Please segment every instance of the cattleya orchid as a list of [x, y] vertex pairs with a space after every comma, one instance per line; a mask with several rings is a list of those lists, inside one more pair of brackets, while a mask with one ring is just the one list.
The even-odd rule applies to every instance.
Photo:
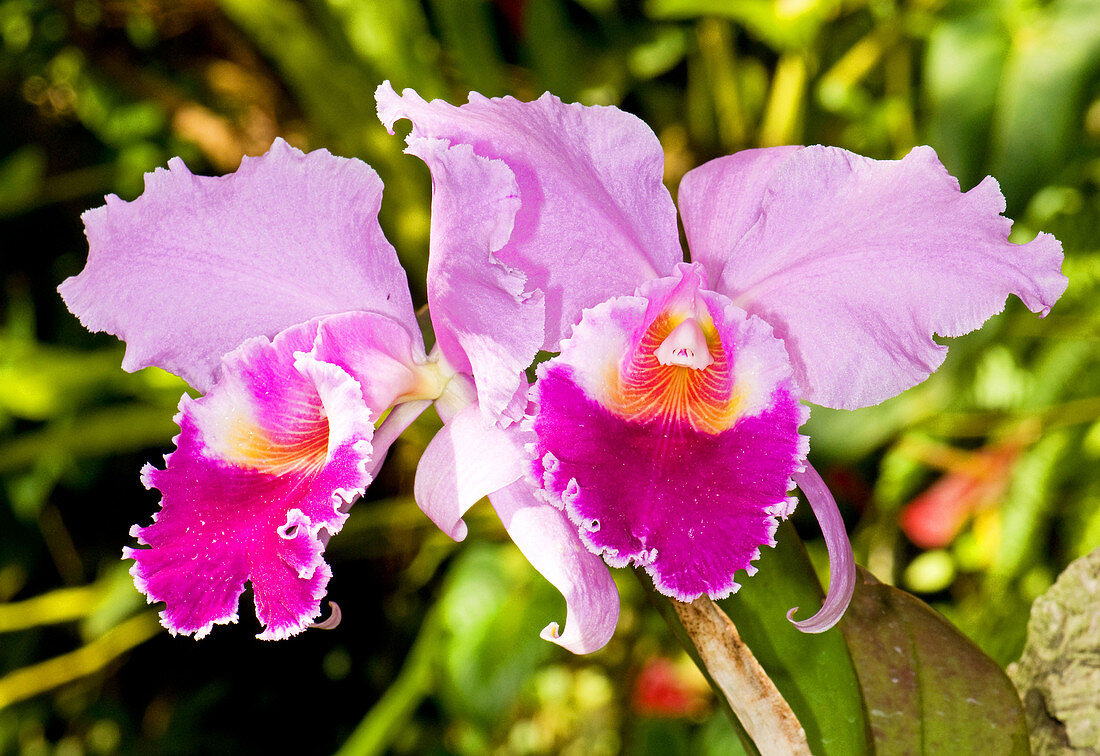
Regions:
[[[444, 338], [471, 339], [474, 345], [426, 355], [404, 272], [377, 221], [383, 187], [373, 169], [359, 161], [335, 157], [322, 150], [305, 155], [278, 139], [265, 156], [245, 159], [236, 174], [220, 178], [193, 176], [178, 158], [146, 178], [145, 193], [130, 203], [110, 195], [106, 205], [83, 215], [91, 252], [85, 269], [59, 287], [65, 302], [89, 329], [111, 332], [128, 343], [122, 367], [132, 370], [153, 364], [178, 374], [205, 395], [180, 401], [176, 450], [165, 457], [165, 470], [147, 464], [141, 480], [162, 493], [161, 507], [148, 526], [132, 528], [141, 548], [126, 548], [136, 585], [152, 601], [163, 601], [162, 623], [172, 632], [204, 637], [214, 625], [237, 621], [239, 597], [250, 580], [264, 639], [280, 639], [301, 631], [319, 616], [331, 570], [323, 558], [324, 545], [344, 524], [350, 504], [367, 488], [394, 440], [434, 400], [447, 424], [427, 448], [416, 478], [417, 495], [445, 511], [467, 507], [491, 489], [501, 520], [516, 543], [566, 596], [568, 610], [582, 617], [590, 603], [610, 614], [610, 620], [573, 623], [613, 629], [618, 606], [613, 582], [598, 557], [586, 551], [562, 513], [507, 490], [520, 475], [519, 454], [479, 405], [482, 393], [469, 376], [469, 365], [487, 359], [477, 340], [493, 343], [475, 297], [435, 312], [435, 329]], [[480, 275], [437, 260], [429, 279], [476, 288]], [[556, 633], [556, 624], [546, 635], [579, 653], [607, 640]], [[525, 398], [517, 385], [518, 399], [488, 391], [493, 414]], [[598, 602], [577, 599], [602, 592]]]
[[412, 122], [407, 151], [424, 159], [434, 177], [432, 255], [438, 259], [464, 255], [522, 277], [512, 301], [499, 301], [498, 323], [533, 323], [525, 349], [511, 352], [514, 368], [528, 364], [540, 350], [558, 354], [538, 366], [529, 417], [520, 425], [528, 454], [526, 482], [538, 496], [568, 516], [584, 545], [613, 566], [642, 565], [660, 592], [680, 601], [724, 597], [737, 589], [736, 572], [752, 573], [762, 545], [772, 545], [779, 520], [792, 514], [799, 486], [820, 521], [830, 555], [831, 582], [821, 611], [794, 624], [806, 632], [821, 632], [837, 622], [851, 598], [856, 571], [836, 502], [807, 459], [808, 439], [799, 433], [811, 403], [847, 410], [877, 404], [924, 380], [942, 364], [948, 350], [931, 337], [964, 335], [1001, 310], [1010, 292], [1043, 316], [1066, 288], [1059, 242], [1046, 233], [1023, 245], [1009, 243], [1004, 199], [992, 177], [964, 194], [929, 147], [918, 147], [900, 161], [878, 161], [823, 146], [749, 150], [709, 162], [685, 174], [679, 189], [680, 211], [693, 262], [683, 263], [674, 204], [663, 184], [661, 144], [645, 123], [615, 108], [563, 104], [548, 93], [534, 103], [472, 95], [460, 108], [383, 85], [376, 92], [381, 119], [390, 129], [402, 117]]
[[[383, 85], [376, 92], [382, 122], [413, 121], [407, 151], [426, 161], [434, 178], [427, 298], [437, 344], [426, 353], [403, 272], [377, 221], [382, 184], [367, 165], [319, 151], [304, 155], [282, 142], [222, 179], [192, 176], [178, 158], [147, 178], [145, 194], [129, 204], [114, 197], [84, 216], [91, 251], [86, 269], [59, 288], [67, 304], [89, 329], [112, 332], [127, 342], [125, 369], [157, 365], [180, 375], [205, 395], [181, 400], [176, 450], [141, 476], [163, 496], [152, 524], [132, 529], [141, 547], [125, 549], [137, 585], [151, 601], [165, 601], [162, 621], [171, 631], [202, 636], [216, 624], [236, 621], [240, 595], [251, 580], [263, 639], [292, 636], [316, 620], [331, 573], [322, 552], [402, 431], [433, 402], [444, 423], [418, 465], [414, 494], [423, 511], [456, 541], [465, 537], [464, 512], [486, 494], [514, 542], [567, 599], [566, 630], [551, 622], [542, 635], [579, 654], [604, 646], [616, 627], [619, 599], [607, 565], [641, 564], [660, 591], [680, 600], [728, 595], [795, 504], [795, 484], [806, 494], [829, 544], [832, 579], [824, 607], [798, 627], [818, 632], [837, 622], [855, 580], [851, 552], [834, 501], [807, 459], [806, 402], [849, 409], [877, 403], [925, 379], [945, 358], [931, 334], [957, 335], [977, 328], [1014, 293], [1043, 315], [1065, 289], [1059, 244], [1046, 234], [1025, 245], [1008, 244], [1003, 199], [991, 178], [964, 195], [927, 147], [899, 161], [875, 161], [826, 147], [758, 149], [713, 161], [685, 175], [678, 195], [693, 262], [683, 263], [674, 204], [662, 181], [662, 149], [648, 126], [616, 108], [566, 105], [549, 95], [530, 103], [479, 97], [458, 108]], [[525, 375], [542, 351], [558, 355], [539, 365], [533, 388]]]

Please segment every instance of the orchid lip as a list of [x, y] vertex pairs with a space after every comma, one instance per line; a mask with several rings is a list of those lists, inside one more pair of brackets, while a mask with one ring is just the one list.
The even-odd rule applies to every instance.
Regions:
[[660, 364], [667, 366], [678, 366], [696, 369], [704, 369], [713, 364], [714, 360], [710, 353], [705, 333], [696, 319], [689, 317], [676, 326], [655, 351], [655, 355]]
[[529, 425], [534, 434], [528, 471], [548, 503], [565, 512], [583, 544], [611, 567], [640, 566], [652, 577], [658, 593], [688, 602], [702, 595], [723, 599], [739, 587], [733, 577], [760, 557], [760, 546], [773, 545], [777, 520], [790, 514], [791, 475], [803, 465], [808, 446], [797, 430], [808, 414], [798, 401], [786, 350], [767, 325], [737, 308], [723, 295], [705, 289], [702, 269], [686, 264], [667, 277], [650, 283], [633, 296], [617, 297], [585, 311], [559, 355], [541, 364], [533, 392], [535, 410]]

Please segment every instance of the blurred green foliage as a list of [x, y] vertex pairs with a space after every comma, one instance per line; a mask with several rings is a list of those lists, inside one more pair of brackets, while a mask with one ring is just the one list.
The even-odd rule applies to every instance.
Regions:
[[[648, 673], [655, 659], [681, 659], [677, 644], [633, 577], [622, 573], [623, 617], [611, 645], [579, 659], [537, 639], [538, 629], [563, 614], [560, 598], [517, 554], [490, 513], [473, 511], [469, 541], [459, 548], [431, 526], [409, 499], [414, 464], [434, 428], [429, 418], [413, 427], [329, 551], [335, 574], [329, 594], [344, 606], [344, 625], [278, 644], [259, 644], [249, 618], [198, 643], [160, 633], [118, 561], [130, 524], [148, 519], [156, 499], [137, 482], [139, 466], [169, 450], [182, 382], [152, 369], [131, 376], [117, 370], [122, 348], [110, 337], [86, 334], [53, 291], [84, 264], [79, 214], [111, 191], [130, 199], [141, 192], [143, 174], [178, 154], [197, 172], [231, 172], [243, 154], [261, 154], [275, 137], [370, 161], [386, 183], [382, 220], [422, 301], [430, 188], [426, 172], [376, 120], [372, 93], [381, 80], [461, 103], [469, 90], [532, 99], [548, 88], [566, 100], [620, 105], [650, 123], [664, 144], [669, 187], [695, 164], [748, 146], [826, 142], [879, 158], [899, 157], [916, 143], [930, 143], [966, 189], [991, 172], [1005, 191], [1017, 241], [1047, 230], [1063, 241], [1071, 288], [1046, 320], [1038, 321], [1015, 302], [981, 331], [954, 341], [945, 367], [925, 384], [878, 407], [851, 413], [815, 409], [807, 430], [815, 442], [811, 455], [844, 506], [860, 559], [878, 578], [921, 594], [1003, 665], [1020, 655], [1030, 603], [1072, 559], [1100, 545], [1100, 291], [1100, 7], [1089, 0], [739, 0], [141, 0], [0, 0], [0, 603], [0, 753], [242, 753], [296, 745], [307, 752], [504, 754], [737, 753], [741, 747], [730, 725], [689, 671], [666, 682], [694, 704], [654, 711]], [[795, 518], [819, 567], [825, 554], [803, 512]]]

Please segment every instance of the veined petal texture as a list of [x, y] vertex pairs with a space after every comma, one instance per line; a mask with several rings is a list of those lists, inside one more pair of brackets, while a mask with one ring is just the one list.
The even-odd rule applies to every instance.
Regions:
[[322, 149], [305, 155], [278, 139], [263, 157], [245, 158], [236, 173], [222, 177], [193, 176], [179, 158], [146, 177], [145, 193], [131, 203], [109, 195], [105, 206], [85, 212], [84, 221], [90, 249], [85, 271], [58, 287], [67, 305], [90, 330], [110, 332], [128, 343], [123, 365], [128, 371], [155, 364], [177, 374], [204, 393], [212, 386], [221, 357], [252, 336], [274, 337], [278, 332], [314, 317], [354, 310], [369, 310], [390, 316], [403, 323], [415, 323], [406, 276], [376, 220], [383, 187], [374, 170], [361, 161], [335, 157]]
[[261, 336], [247, 341], [225, 358], [219, 382], [202, 399], [180, 401], [178, 448], [167, 457], [164, 471], [147, 464], [142, 481], [162, 494], [161, 508], [147, 527], [134, 526], [132, 533], [145, 548], [126, 549], [124, 555], [135, 562], [131, 570], [137, 586], [151, 601], [165, 601], [162, 622], [170, 631], [203, 637], [216, 624], [235, 622], [245, 581], [252, 581], [258, 619], [266, 626], [259, 638], [280, 639], [301, 631], [317, 616], [331, 572], [322, 555], [324, 547], [320, 532], [337, 533], [347, 516], [342, 509], [368, 486], [373, 422], [357, 383], [340, 368], [309, 355], [317, 333], [316, 321], [291, 328], [270, 342]]
[[929, 147], [917, 147], [900, 161], [874, 161], [837, 148], [811, 147], [791, 152], [757, 151], [714, 160], [685, 175], [679, 195], [692, 254], [718, 278], [715, 288], [748, 312], [767, 320], [786, 344], [803, 398], [826, 406], [851, 409], [881, 402], [926, 379], [943, 361], [948, 347], [934, 342], [932, 335], [957, 336], [973, 330], [1002, 309], [1009, 293], [1015, 293], [1031, 311], [1045, 314], [1066, 288], [1060, 243], [1047, 233], [1022, 246], [1007, 242], [1011, 221], [1003, 217], [1005, 201], [992, 177], [964, 194]]
[[[668, 274], [682, 258], [673, 203], [662, 182], [663, 152], [653, 132], [637, 118], [614, 108], [565, 104], [548, 93], [535, 102], [487, 98], [471, 93], [469, 103], [456, 107], [441, 101], [426, 102], [410, 89], [398, 96], [387, 82], [376, 91], [380, 118], [392, 130], [394, 122], [405, 117], [413, 122], [409, 151], [427, 160], [433, 175], [432, 279], [429, 283], [429, 300], [434, 312], [440, 295], [458, 283], [450, 271], [495, 265], [514, 273], [505, 288], [513, 299], [488, 300], [477, 314], [452, 308], [451, 321], [479, 338], [508, 345], [512, 330], [528, 329], [532, 311], [538, 311], [539, 342], [509, 359], [530, 364], [538, 348], [553, 350], [584, 309], [617, 294], [631, 291], [647, 279]], [[476, 240], [460, 230], [476, 207], [475, 223], [482, 231]], [[487, 193], [494, 197], [495, 217], [485, 214]], [[485, 162], [480, 179], [472, 166], [476, 158]]]
[[[791, 371], [783, 345], [763, 321], [747, 316], [722, 296], [706, 290], [702, 266], [680, 265], [675, 276], [649, 283], [636, 296], [615, 298], [586, 312], [557, 357], [541, 365], [534, 393], [538, 409], [532, 423], [536, 435], [534, 472], [550, 502], [563, 509], [576, 526], [584, 543], [613, 566], [643, 565], [662, 593], [687, 602], [705, 593], [713, 598], [725, 597], [738, 587], [733, 577], [738, 570], [752, 571], [761, 546], [773, 544], [778, 518], [788, 516], [794, 507], [792, 474], [801, 467], [808, 445], [797, 430], [807, 415], [791, 386]], [[710, 359], [688, 358], [663, 364], [657, 355], [666, 339], [676, 340], [680, 324], [694, 320], [701, 333]], [[677, 346], [686, 350], [701, 342], [688, 338]]]
[[[544, 297], [540, 291], [525, 291], [525, 276], [495, 256], [508, 239], [519, 202], [514, 176], [502, 162], [475, 155], [469, 145], [449, 146], [443, 139], [412, 139], [408, 151], [421, 157], [432, 170], [434, 186], [427, 291], [437, 345], [454, 370], [473, 375], [480, 406], [490, 418], [519, 419], [526, 404], [527, 381], [524, 373], [542, 344], [544, 325]], [[471, 192], [447, 191], [439, 188], [450, 186], [477, 189]]]

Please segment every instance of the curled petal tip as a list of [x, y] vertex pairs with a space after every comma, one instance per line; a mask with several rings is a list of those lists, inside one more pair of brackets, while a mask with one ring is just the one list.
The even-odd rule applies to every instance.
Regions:
[[460, 518], [449, 534], [451, 538], [457, 542], [460, 542], [464, 540], [468, 534], [468, 525]]
[[816, 470], [807, 463], [804, 471], [795, 475], [795, 479], [805, 495], [821, 527], [828, 548], [830, 568], [830, 585], [823, 605], [818, 612], [806, 620], [797, 621], [792, 618], [798, 607], [788, 610], [787, 617], [801, 632], [818, 633], [826, 631], [840, 620], [847, 608], [854, 591], [856, 573], [854, 559], [842, 518], [832, 495]]
[[461, 542], [469, 530], [462, 518], [469, 508], [488, 494], [509, 485], [523, 475], [523, 455], [514, 436], [485, 423], [481, 407], [476, 403], [471, 403], [449, 419], [428, 445], [418, 465], [414, 482], [414, 498], [421, 510], [452, 539]]
[[311, 623], [308, 627], [312, 629], [329, 630], [335, 629], [340, 623], [342, 619], [342, 613], [337, 603], [332, 600], [328, 601], [331, 613], [328, 618], [320, 622]]
[[518, 481], [489, 495], [490, 501], [511, 538], [535, 568], [562, 593], [566, 603], [566, 616], [563, 632], [558, 622], [551, 622], [540, 632], [540, 637], [576, 654], [587, 654], [602, 648], [610, 639], [616, 627], [619, 614], [619, 598], [617, 588], [606, 565], [599, 557], [588, 550], [579, 538], [575, 527], [563, 512], [534, 499], [529, 483]]

